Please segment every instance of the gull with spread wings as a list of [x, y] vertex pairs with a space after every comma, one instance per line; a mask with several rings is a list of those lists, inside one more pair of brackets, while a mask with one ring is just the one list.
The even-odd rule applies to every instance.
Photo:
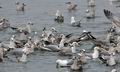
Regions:
[[113, 22], [111, 23], [115, 26], [120, 28], [120, 18], [113, 14], [111, 11], [104, 9], [104, 13], [107, 18], [111, 21]]

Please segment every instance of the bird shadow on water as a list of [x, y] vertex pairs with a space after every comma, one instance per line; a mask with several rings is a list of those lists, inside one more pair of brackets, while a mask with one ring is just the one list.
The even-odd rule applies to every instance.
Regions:
[[69, 68], [71, 67], [63, 67], [61, 68], [57, 68], [57, 71], [60, 72], [83, 72], [83, 70], [73, 70]]
[[89, 22], [94, 22], [96, 18], [97, 19], [102, 17], [100, 16], [96, 16], [91, 18], [86, 18], [86, 21]]

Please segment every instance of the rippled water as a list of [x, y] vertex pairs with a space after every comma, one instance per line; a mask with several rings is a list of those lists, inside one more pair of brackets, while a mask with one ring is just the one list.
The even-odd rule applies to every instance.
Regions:
[[[75, 19], [78, 20], [82, 18], [85, 14], [85, 10], [87, 9], [87, 5], [86, 0], [0, 0], [0, 6], [4, 7], [1, 9], [0, 10], [0, 17], [4, 17], [10, 20], [11, 25], [14, 26], [18, 26], [26, 24], [26, 23], [31, 21], [35, 24], [34, 25], [32, 29], [35, 31], [38, 31], [40, 34], [43, 28], [43, 27], [47, 27], [49, 30], [49, 28], [54, 26], [59, 32], [66, 33], [74, 33], [75, 35], [79, 35], [82, 31], [84, 29], [91, 31], [93, 35], [97, 37], [98, 38], [104, 39], [104, 38], [106, 34], [106, 30], [111, 26], [110, 21], [108, 21], [104, 15], [103, 10], [104, 9], [108, 9], [114, 12], [114, 13], [118, 13], [120, 12], [120, 8], [115, 8], [115, 5], [111, 5], [108, 0], [96, 0], [96, 16], [98, 17], [93, 20], [89, 20], [89, 21], [85, 19], [82, 22], [82, 26], [81, 28], [71, 27], [70, 24], [70, 18], [71, 16], [75, 16]], [[0, 72], [67, 72], [68, 68], [56, 69], [56, 65], [55, 62], [57, 58], [66, 58], [57, 56], [57, 53], [45, 52], [38, 52], [34, 54], [28, 57], [29, 62], [25, 64], [21, 63], [17, 63], [9, 61], [10, 60], [5, 60], [5, 62], [0, 64]], [[82, 68], [84, 68], [84, 72], [110, 72], [113, 67], [107, 67], [100, 63], [96, 61], [90, 61]], [[65, 17], [65, 22], [62, 24], [58, 24], [53, 21], [54, 15], [57, 9], [58, 9], [62, 12]], [[27, 5], [26, 8], [25, 14], [17, 14], [15, 8], [15, 2], [17, 2], [18, 1], [23, 2]], [[70, 1], [71, 1], [78, 4], [77, 11], [70, 13], [67, 11], [65, 3], [65, 2]], [[8, 30], [5, 30], [0, 32], [0, 40], [8, 40], [9, 38], [12, 34], [12, 32]], [[86, 48], [89, 46], [82, 46], [79, 48]], [[119, 67], [116, 66], [117, 70], [119, 70], [118, 72], [120, 72], [119, 65]], [[118, 2], [117, 4], [119, 4]]]

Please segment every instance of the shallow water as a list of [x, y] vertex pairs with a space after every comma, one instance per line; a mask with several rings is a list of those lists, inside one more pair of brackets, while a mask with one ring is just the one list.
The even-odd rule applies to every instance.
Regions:
[[[75, 16], [75, 19], [78, 20], [82, 18], [85, 14], [85, 10], [87, 9], [87, 5], [86, 0], [0, 0], [0, 5], [4, 8], [0, 9], [0, 17], [4, 17], [10, 20], [11, 26], [20, 26], [25, 24], [31, 21], [31, 22], [35, 23], [34, 24], [32, 28], [34, 31], [38, 31], [41, 34], [43, 27], [49, 28], [54, 26], [59, 32], [65, 33], [70, 34], [68, 33], [73, 33], [76, 35], [82, 34], [81, 33], [83, 29], [85, 29], [92, 32], [92, 34], [98, 38], [104, 39], [106, 35], [106, 31], [111, 25], [109, 20], [104, 16], [103, 9], [108, 9], [114, 12], [114, 13], [118, 13], [120, 12], [120, 8], [115, 8], [115, 5], [111, 5], [108, 0], [96, 0], [96, 18], [92, 20], [85, 20], [87, 19], [82, 20], [82, 26], [81, 28], [71, 27], [70, 24], [70, 18], [71, 16]], [[21, 63], [12, 62], [8, 60], [5, 60], [5, 62], [0, 64], [0, 72], [66, 72], [70, 71], [66, 68], [58, 69], [56, 69], [56, 65], [55, 62], [57, 58], [61, 58], [64, 59], [66, 58], [57, 56], [57, 53], [45, 52], [38, 52], [28, 57], [29, 62], [25, 64]], [[110, 72], [113, 67], [107, 67], [104, 65], [96, 61], [90, 61], [82, 68], [84, 68], [84, 72]], [[62, 24], [58, 24], [53, 21], [54, 15], [57, 9], [58, 9], [62, 12], [65, 17], [65, 22]], [[16, 1], [24, 2], [27, 6], [26, 5], [26, 10], [24, 14], [20, 13], [21, 14], [17, 14], [15, 8], [15, 2], [18, 2]], [[71, 1], [78, 4], [77, 10], [74, 12], [69, 13], [66, 8], [65, 2], [68, 2], [66, 1]], [[9, 37], [13, 34], [9, 29], [0, 32], [0, 41], [7, 40], [9, 40]], [[88, 44], [84, 46], [80, 47], [81, 48], [89, 48]], [[118, 72], [120, 72], [119, 65], [116, 66]]]

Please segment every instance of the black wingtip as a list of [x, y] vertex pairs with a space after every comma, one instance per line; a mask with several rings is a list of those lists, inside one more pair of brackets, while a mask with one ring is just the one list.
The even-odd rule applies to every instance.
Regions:
[[104, 14], [108, 19], [112, 19], [113, 13], [110, 11], [106, 9], [103, 9], [104, 13]]
[[18, 28], [13, 27], [9, 27], [13, 30], [16, 30]]
[[69, 33], [71, 34], [66, 35], [66, 38], [70, 38], [73, 34], [74, 33]]
[[44, 32], [46, 29], [46, 27], [44, 27], [43, 30]]

